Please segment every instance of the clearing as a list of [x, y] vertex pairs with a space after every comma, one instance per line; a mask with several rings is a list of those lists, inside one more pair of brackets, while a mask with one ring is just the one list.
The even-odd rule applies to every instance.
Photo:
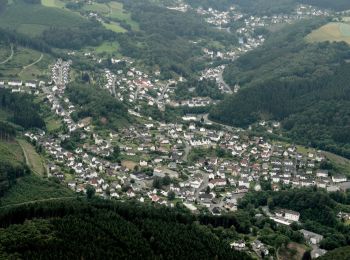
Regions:
[[35, 149], [31, 144], [24, 140], [18, 140], [18, 142], [22, 148], [26, 161], [27, 165], [31, 168], [34, 173], [39, 175], [44, 176], [45, 174], [45, 167], [43, 163], [42, 159], [39, 154], [35, 151]]
[[279, 248], [278, 253], [278, 257], [276, 257], [280, 260], [295, 260], [302, 259], [305, 252], [306, 252], [307, 248], [305, 245], [299, 244], [294, 242], [290, 242], [285, 248]]
[[349, 44], [350, 44], [350, 24], [341, 22], [332, 22], [323, 26], [318, 29], [313, 31], [308, 35], [306, 37], [307, 41], [312, 42], [321, 42], [325, 41], [336, 42], [345, 42]]
[[16, 204], [27, 203], [33, 201], [48, 200], [71, 197], [76, 196], [73, 192], [61, 184], [57, 183], [33, 174], [31, 174], [18, 179], [17, 180], [16, 184], [10, 188], [0, 200], [1, 206], [7, 206]]

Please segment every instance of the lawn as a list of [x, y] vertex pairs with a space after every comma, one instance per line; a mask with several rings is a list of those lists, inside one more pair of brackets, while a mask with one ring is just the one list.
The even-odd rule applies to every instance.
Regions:
[[41, 4], [44, 6], [49, 7], [61, 8], [65, 7], [65, 3], [59, 0], [41, 0]]
[[104, 53], [113, 55], [117, 55], [119, 54], [118, 50], [119, 48], [119, 44], [116, 42], [104, 42], [104, 43], [99, 46], [98, 46], [94, 49], [97, 54], [102, 54]]
[[349, 44], [350, 44], [350, 24], [346, 23], [336, 22], [332, 22], [323, 26], [318, 29], [313, 31], [308, 35], [306, 36], [306, 40], [310, 42], [321, 42], [325, 41], [336, 42], [341, 42], [343, 41]]
[[117, 23], [115, 22], [111, 22], [109, 23], [103, 23], [103, 26], [107, 29], [117, 33], [123, 33], [127, 31]]
[[36, 152], [34, 147], [31, 144], [24, 140], [18, 140], [19, 143], [23, 149], [24, 155], [25, 155], [27, 159], [27, 163], [34, 173], [39, 175], [44, 176], [45, 174], [45, 167], [43, 163], [43, 161], [40, 155]]
[[114, 1], [107, 4], [109, 6], [110, 10], [109, 18], [116, 18], [124, 21], [131, 26], [132, 30], [139, 30], [139, 26], [138, 23], [137, 23], [131, 19], [131, 14], [128, 12], [124, 10], [123, 5], [122, 3], [116, 2]]
[[54, 132], [59, 129], [60, 129], [62, 125], [60, 120], [56, 118], [52, 117], [48, 117], [50, 118], [46, 118], [45, 121], [46, 127], [49, 132]]
[[28, 202], [36, 200], [40, 200], [54, 198], [61, 198], [70, 197], [75, 195], [72, 191], [62, 185], [36, 175], [32, 174], [27, 176], [17, 179], [17, 183], [8, 190], [2, 198], [0, 198], [0, 202], [1, 206], [4, 206]]
[[329, 152], [323, 152], [328, 159], [335, 165], [336, 165], [338, 171], [345, 175], [350, 176], [350, 160], [349, 160], [345, 158]]
[[90, 4], [85, 4], [82, 9], [86, 11], [90, 11], [95, 12], [102, 14], [106, 14], [105, 15], [109, 14], [110, 10], [108, 6], [106, 4], [93, 2], [90, 6]]

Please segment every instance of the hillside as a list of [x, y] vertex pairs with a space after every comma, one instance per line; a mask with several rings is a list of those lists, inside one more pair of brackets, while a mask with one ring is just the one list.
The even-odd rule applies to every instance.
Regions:
[[239, 83], [243, 89], [236, 95], [229, 97], [211, 111], [211, 118], [224, 123], [244, 127], [260, 120], [276, 120], [282, 122], [282, 126], [288, 136], [298, 142], [334, 152], [350, 158], [350, 150], [348, 137], [349, 115], [349, 74], [350, 66], [345, 62], [350, 56], [350, 49], [345, 43], [329, 43], [309, 44], [305, 42], [304, 38], [313, 28], [318, 27], [319, 22], [306, 24], [301, 23], [285, 29], [269, 39], [264, 46], [243, 56], [225, 70], [225, 80], [232, 85]]
[[219, 240], [219, 229], [215, 235], [211, 228], [195, 223], [193, 217], [187, 213], [182, 213], [178, 210], [127, 203], [115, 203], [104, 201], [89, 202], [73, 200], [64, 200], [42, 203], [31, 204], [5, 209], [0, 212], [0, 257], [7, 258], [18, 257], [28, 259], [120, 259], [157, 259], [161, 258], [170, 259], [250, 259], [246, 254], [233, 251], [228, 244]]

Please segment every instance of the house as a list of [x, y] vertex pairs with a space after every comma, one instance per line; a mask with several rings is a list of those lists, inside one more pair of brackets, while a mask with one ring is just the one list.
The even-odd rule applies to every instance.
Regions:
[[246, 247], [246, 245], [244, 241], [242, 240], [238, 240], [240, 241], [235, 241], [231, 243], [230, 244], [231, 248], [234, 248], [236, 250], [244, 250]]
[[19, 80], [11, 80], [13, 81], [9, 81], [8, 84], [9, 86], [18, 87], [22, 86], [23, 82]]
[[320, 178], [327, 178], [328, 176], [328, 171], [326, 170], [319, 170], [316, 172], [316, 176]]
[[324, 255], [324, 253], [325, 255], [327, 251], [323, 249], [317, 248], [316, 248], [312, 250], [311, 253], [311, 257], [312, 259], [317, 258]]
[[32, 88], [36, 88], [37, 86], [36, 82], [32, 81], [29, 81], [25, 83], [25, 86], [28, 87]]
[[313, 232], [305, 230], [306, 229], [301, 229], [300, 231], [303, 235], [306, 241], [307, 241], [314, 245], [319, 244], [323, 238], [323, 236]]
[[342, 175], [335, 175], [337, 176], [332, 176], [332, 181], [335, 183], [346, 182], [347, 180], [346, 176]]
[[287, 220], [292, 221], [299, 221], [300, 215], [300, 213], [298, 212], [286, 209], [279, 209], [281, 210], [277, 210], [275, 214], [277, 215], [275, 216], [281, 217]]

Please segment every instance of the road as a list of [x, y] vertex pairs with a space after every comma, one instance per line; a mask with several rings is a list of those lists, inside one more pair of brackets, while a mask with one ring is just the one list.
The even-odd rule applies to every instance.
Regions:
[[233, 92], [230, 86], [224, 81], [223, 76], [223, 69], [218, 75], [217, 81], [218, 83], [223, 85], [226, 93], [231, 94], [233, 94]]
[[39, 59], [28, 65], [24, 66], [19, 74], [20, 75], [22, 74], [24, 70], [28, 69], [29, 67], [33, 66], [41, 61], [43, 57], [43, 56], [42, 52], [39, 58]]
[[21, 203], [7, 205], [2, 207], [0, 207], [0, 209], [8, 208], [9, 207], [25, 205], [32, 204], [39, 202], [53, 201], [58, 200], [70, 199], [77, 198], [77, 196], [68, 196], [70, 197], [65, 197], [51, 198], [35, 200], [30, 201]]
[[207, 188], [209, 180], [209, 175], [203, 172], [202, 173], [203, 177], [203, 181], [199, 188], [195, 191], [195, 197], [197, 200], [198, 202], [199, 200], [199, 193], [205, 189]]
[[5, 60], [1, 62], [0, 61], [0, 65], [3, 64], [7, 63], [9, 61], [13, 58], [14, 52], [13, 46], [11, 43], [11, 53], [9, 57]]
[[224, 128], [229, 131], [234, 131], [238, 128], [235, 128], [231, 126], [226, 125], [212, 121], [208, 118], [209, 114], [204, 114], [206, 115], [203, 115], [204, 122], [210, 124], [214, 124], [222, 126]]
[[188, 156], [190, 152], [191, 148], [188, 142], [186, 140], [185, 142], [185, 147], [184, 152], [183, 161], [188, 162]]

